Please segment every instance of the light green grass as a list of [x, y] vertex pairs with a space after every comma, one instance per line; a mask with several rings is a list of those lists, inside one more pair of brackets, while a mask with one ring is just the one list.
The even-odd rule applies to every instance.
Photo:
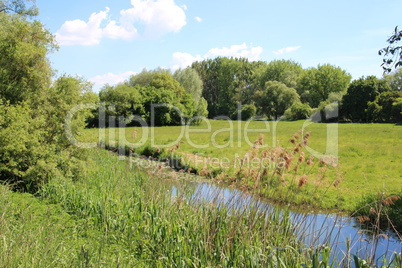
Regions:
[[[303, 198], [303, 190], [296, 199], [293, 195], [291, 201], [303, 204], [309, 203], [317, 204], [318, 198], [320, 207], [340, 209], [348, 211], [354, 210], [364, 194], [385, 191], [390, 194], [400, 194], [402, 190], [402, 164], [402, 126], [390, 124], [338, 124], [338, 142], [340, 169], [344, 177], [338, 187], [329, 187], [319, 190], [314, 189], [318, 187], [310, 186], [317, 192], [314, 200], [302, 200], [310, 195], [311, 191], [306, 191]], [[259, 137], [260, 133], [265, 134], [264, 141], [271, 148], [279, 145], [289, 148], [293, 146], [289, 141], [296, 132], [303, 128], [304, 121], [288, 122], [269, 122], [255, 121], [248, 125], [248, 129], [255, 131], [244, 134], [246, 122], [233, 121], [232, 125], [226, 121], [211, 121], [211, 128], [204, 122], [199, 126], [192, 126], [184, 132], [184, 136], [180, 140], [181, 127], [131, 128], [112, 129], [100, 130], [106, 133], [106, 140], [119, 141], [119, 135], [123, 135], [125, 140], [133, 144], [138, 144], [144, 134], [149, 133], [145, 141], [150, 146], [152, 141], [155, 147], [168, 144], [173, 145], [180, 141], [184, 141], [174, 153], [186, 158], [190, 155], [195, 155], [206, 158], [227, 158], [232, 161], [237, 156], [242, 157], [250, 148], [250, 144], [246, 142], [246, 137], [252, 143]], [[309, 143], [310, 148], [321, 153], [325, 153], [327, 138], [327, 128], [334, 128], [334, 124], [315, 123], [307, 125], [304, 131], [312, 133]], [[80, 140], [99, 142], [99, 129], [86, 129]], [[275, 195], [265, 193], [260, 188], [257, 192], [275, 199]], [[206, 148], [197, 148], [193, 145], [204, 145]], [[202, 169], [202, 159], [196, 169]], [[204, 130], [204, 133], [197, 133], [196, 130]], [[328, 186], [332, 179], [328, 177]], [[318, 166], [313, 173], [318, 173]], [[136, 132], [135, 139], [132, 132]], [[310, 179], [313, 183], [317, 179]], [[334, 173], [328, 175], [334, 177]]]

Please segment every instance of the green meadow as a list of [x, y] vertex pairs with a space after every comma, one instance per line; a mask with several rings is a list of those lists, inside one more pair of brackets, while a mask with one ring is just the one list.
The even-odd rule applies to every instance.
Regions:
[[[182, 158], [183, 162], [187, 164], [199, 173], [208, 175], [223, 182], [235, 184], [243, 189], [279, 202], [283, 201], [321, 208], [327, 208], [353, 212], [365, 197], [382, 193], [386, 195], [401, 194], [402, 188], [400, 181], [402, 177], [402, 126], [391, 124], [335, 124], [313, 123], [304, 121], [284, 122], [257, 121], [247, 122], [243, 121], [209, 120], [198, 126], [182, 127], [168, 127], [142, 128], [138, 127], [103, 129], [87, 129], [82, 133], [80, 141], [93, 142], [104, 140], [112, 147], [121, 144], [128, 144], [136, 154], [149, 156], [149, 152], [154, 152], [159, 149], [164, 151], [165, 155], [173, 154]], [[241, 182], [237, 179], [233, 181], [234, 174], [238, 174], [239, 162], [247, 152], [251, 152], [255, 142], [263, 134], [263, 146], [260, 153], [265, 149], [271, 152], [280, 146], [291, 152], [294, 146], [290, 141], [295, 133], [299, 135], [311, 134], [307, 145], [303, 146], [304, 162], [311, 159], [314, 164], [311, 168], [307, 166], [297, 172], [287, 172], [284, 177], [288, 186], [303, 175], [309, 176], [304, 187], [292, 187], [297, 190], [277, 191], [282, 187], [271, 183], [261, 183], [257, 185], [249, 182], [244, 174]], [[319, 165], [321, 154], [337, 154], [338, 165], [334, 168], [330, 166], [326, 168]], [[327, 144], [333, 145], [327, 151]]]

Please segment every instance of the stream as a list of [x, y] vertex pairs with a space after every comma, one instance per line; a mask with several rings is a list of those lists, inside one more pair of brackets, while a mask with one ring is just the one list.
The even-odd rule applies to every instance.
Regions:
[[[354, 218], [349, 216], [310, 211], [296, 211], [288, 208], [284, 208], [280, 211], [290, 211], [289, 213], [293, 226], [295, 232], [307, 248], [318, 248], [326, 245], [330, 245], [331, 251], [331, 260], [341, 264], [345, 258], [353, 259], [353, 254], [365, 260], [369, 259], [378, 266], [387, 265], [393, 260], [395, 253], [402, 254], [402, 242], [393, 231], [387, 231], [379, 236], [375, 235]], [[165, 167], [167, 173], [173, 173], [175, 178], [166, 180], [170, 194], [174, 198], [180, 196], [186, 199], [191, 203], [196, 203], [205, 202], [214, 204], [218, 207], [225, 206], [230, 210], [244, 211], [253, 208], [266, 213], [272, 213], [280, 207], [271, 203], [236, 189], [232, 189], [226, 186], [214, 183], [200, 176], [181, 173], [174, 171], [169, 167]], [[154, 170], [160, 165], [160, 161], [153, 164], [149, 161], [138, 159], [135, 160], [131, 159], [137, 166], [149, 170]], [[149, 163], [144, 165], [140, 163]]]
[[[361, 224], [354, 218], [342, 215], [311, 212], [290, 211], [290, 215], [295, 231], [306, 246], [316, 248], [321, 246], [330, 245], [332, 254], [331, 262], [335, 259], [339, 263], [343, 262], [344, 257], [350, 254], [349, 256], [355, 255], [363, 259], [373, 258], [373, 262], [379, 265], [384, 264], [384, 257], [390, 262], [395, 252], [400, 254], [402, 251], [402, 242], [390, 231], [374, 238], [372, 232], [365, 230]], [[194, 180], [183, 179], [175, 182], [176, 185], [171, 187], [171, 193], [173, 197], [183, 195], [188, 201], [215, 203], [217, 207], [226, 206], [230, 209], [242, 210], [246, 210], [252, 207], [265, 212], [274, 211], [277, 206], [236, 189], [232, 189], [209, 182]]]

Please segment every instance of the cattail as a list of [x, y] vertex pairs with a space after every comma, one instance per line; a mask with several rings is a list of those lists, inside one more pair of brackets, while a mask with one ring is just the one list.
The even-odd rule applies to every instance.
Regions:
[[361, 217], [357, 217], [357, 218], [359, 222], [359, 223], [363, 223], [371, 220], [370, 219], [370, 218], [366, 216], [359, 216]]
[[304, 154], [305, 153], [301, 152], [298, 160], [298, 163], [303, 163], [304, 161]]
[[298, 162], [297, 164], [294, 168], [294, 172], [298, 173], [296, 172], [298, 172], [299, 164]]
[[307, 165], [312, 166], [314, 164], [312, 160], [314, 158], [312, 155], [306, 162]]
[[303, 175], [303, 176], [299, 178], [299, 182], [298, 187], [300, 188], [307, 184], [308, 175], [307, 177], [307, 175]]
[[400, 197], [395, 195], [393, 196], [391, 196], [381, 201], [384, 205], [388, 206], [396, 204], [394, 202], [400, 199]]
[[285, 165], [286, 170], [289, 170], [292, 162], [292, 157], [286, 155], [284, 159], [285, 159], [286, 162]]

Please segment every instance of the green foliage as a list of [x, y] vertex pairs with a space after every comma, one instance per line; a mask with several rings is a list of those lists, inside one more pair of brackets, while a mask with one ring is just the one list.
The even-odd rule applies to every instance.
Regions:
[[[129, 82], [113, 86], [106, 85], [99, 94], [101, 102], [106, 106], [106, 121], [114, 120], [120, 117], [124, 118], [123, 122], [119, 122], [122, 126], [133, 124], [137, 122], [132, 122], [133, 116], [140, 116], [145, 122], [157, 125], [181, 125], [182, 119], [191, 118], [196, 112], [196, 106], [192, 97], [168, 72], [161, 70], [151, 71], [149, 72], [144, 70], [143, 72], [130, 78]], [[205, 108], [202, 102], [199, 113], [204, 114]]]
[[268, 81], [277, 81], [282, 83], [291, 88], [297, 88], [299, 79], [303, 72], [302, 66], [298, 63], [291, 60], [275, 60], [268, 63], [265, 71], [260, 79], [261, 79], [259, 83], [260, 87], [264, 87], [265, 83]]
[[38, 14], [38, 9], [35, 4], [35, 0], [27, 0], [27, 2], [33, 2], [33, 6], [27, 7], [27, 6], [24, 0], [7, 0], [3, 1], [4, 0], [0, 1], [0, 13], [13, 13], [24, 16], [37, 16]]
[[388, 229], [400, 232], [402, 229], [402, 193], [390, 194], [386, 194], [385, 189], [381, 192], [377, 193], [369, 193], [363, 196], [356, 205], [355, 210], [356, 211], [353, 215], [357, 217], [357, 219], [369, 226], [372, 230], [378, 231], [382, 229]]
[[43, 28], [45, 27], [38, 21], [30, 22], [19, 16], [0, 13], [0, 99], [7, 100], [10, 104], [14, 104], [28, 100], [38, 105], [43, 99], [47, 89], [50, 85], [52, 73], [47, 55], [56, 48], [52, 34]]
[[249, 94], [248, 87], [252, 80], [252, 66], [256, 65], [251, 63], [246, 59], [244, 58], [219, 58], [205, 60], [201, 62], [196, 62], [192, 64], [192, 68], [196, 70], [203, 82], [203, 97], [208, 101], [208, 106], [209, 116], [212, 117], [223, 115], [229, 116], [236, 112], [237, 102], [245, 100], [244, 96]]
[[0, 104], [0, 180], [14, 184], [15, 187], [22, 189], [35, 191], [37, 187], [47, 181], [53, 175], [57, 174], [57, 156], [53, 154], [54, 148], [46, 143], [46, 130], [41, 128], [45, 123], [44, 117], [34, 117], [30, 108], [27, 104], [16, 105]]
[[402, 98], [399, 98], [395, 100], [395, 102], [391, 105], [393, 105], [392, 110], [392, 115], [393, 117], [396, 122], [402, 122]]
[[201, 100], [203, 88], [203, 84], [196, 70], [193, 69], [189, 67], [185, 69], [184, 70], [180, 69], [175, 72], [173, 76], [173, 78], [179, 82], [181, 86], [185, 89], [185, 91], [191, 95], [197, 108]]
[[255, 102], [259, 108], [259, 112], [270, 118], [277, 119], [285, 113], [285, 111], [295, 103], [299, 101], [299, 96], [294, 88], [289, 88], [284, 84], [280, 82], [273, 81], [266, 82], [263, 90], [259, 90], [255, 92]]
[[127, 82], [128, 85], [134, 87], [138, 86], [141, 87], [145, 87], [150, 86], [155, 74], [170, 74], [170, 71], [164, 69], [158, 68], [158, 69], [147, 71], [149, 70], [143, 69], [141, 73], [131, 76]]
[[402, 91], [386, 91], [377, 96], [373, 102], [368, 103], [367, 113], [369, 121], [382, 123], [387, 122], [397, 122], [400, 118], [400, 113], [401, 111], [397, 103], [402, 97]]
[[319, 103], [328, 99], [330, 93], [335, 92], [346, 92], [346, 91], [351, 79], [351, 75], [344, 70], [339, 67], [334, 66], [329, 64], [323, 64], [325, 65], [320, 65], [316, 68], [312, 68], [306, 71], [300, 80], [300, 84], [298, 88], [298, 92], [301, 96], [304, 95], [302, 99], [305, 101], [308, 101], [311, 107], [318, 107]]
[[[33, 192], [37, 190], [39, 186], [46, 182], [53, 176], [62, 176], [72, 178], [77, 178], [84, 167], [80, 159], [85, 159], [85, 154], [83, 150], [74, 147], [68, 139], [65, 133], [65, 122], [67, 114], [72, 108], [80, 103], [87, 102], [89, 92], [83, 93], [83, 86], [88, 92], [87, 83], [72, 77], [60, 77], [49, 90], [44, 102], [39, 110], [32, 109], [27, 103], [12, 105], [7, 103], [1, 104], [0, 115], [0, 180], [10, 182], [17, 188]], [[90, 110], [84, 109], [76, 113], [69, 126], [73, 135], [77, 136], [84, 127], [85, 120], [90, 114]]]
[[192, 119], [192, 123], [196, 125], [200, 124], [202, 120], [202, 118], [207, 118], [208, 116], [208, 104], [206, 100], [202, 97], [201, 97], [196, 111], [195, 114], [194, 118]]
[[257, 109], [253, 102], [252, 104], [248, 104], [242, 105], [241, 110], [241, 114], [240, 116], [241, 120], [248, 120], [256, 116]]
[[[38, 21], [30, 22], [21, 16], [12, 15], [2, 12], [0, 16], [0, 107], [0, 148], [0, 180], [9, 182], [17, 188], [34, 192], [44, 183], [54, 176], [61, 176], [71, 178], [77, 178], [84, 165], [80, 159], [85, 159], [85, 153], [72, 145], [65, 132], [65, 128], [70, 128], [70, 135], [76, 135], [84, 128], [86, 118], [91, 115], [90, 109], [80, 109], [74, 115], [66, 126], [66, 119], [68, 112], [78, 104], [91, 101], [96, 102], [96, 96], [92, 93], [90, 84], [81, 79], [67, 76], [62, 76], [51, 85], [52, 70], [46, 55], [56, 48], [52, 35]], [[10, 3], [20, 5], [21, 1], [13, 1]]]
[[393, 34], [387, 41], [390, 45], [378, 51], [380, 56], [384, 55], [383, 61], [382, 65], [381, 65], [385, 73], [389, 73], [391, 72], [393, 67], [396, 68], [402, 66], [402, 46], [397, 46], [396, 43], [400, 42], [402, 38], [402, 31], [398, 30], [398, 26], [396, 26]]
[[398, 68], [393, 72], [389, 74], [385, 74], [384, 77], [384, 79], [388, 82], [391, 87], [392, 90], [397, 91], [402, 91], [402, 68]]
[[359, 79], [352, 82], [348, 88], [347, 92], [344, 96], [342, 102], [341, 110], [341, 114], [346, 120], [350, 120], [356, 122], [365, 122], [369, 119], [366, 111], [368, 108], [369, 102], [373, 102], [378, 95], [382, 93], [391, 90], [389, 85], [385, 80], [381, 80], [374, 76], [369, 76], [365, 78], [363, 77]]
[[285, 114], [286, 120], [290, 120], [292, 121], [297, 120], [301, 120], [309, 118], [311, 116], [312, 110], [310, 106], [306, 103], [296, 102], [290, 108], [285, 111]]

